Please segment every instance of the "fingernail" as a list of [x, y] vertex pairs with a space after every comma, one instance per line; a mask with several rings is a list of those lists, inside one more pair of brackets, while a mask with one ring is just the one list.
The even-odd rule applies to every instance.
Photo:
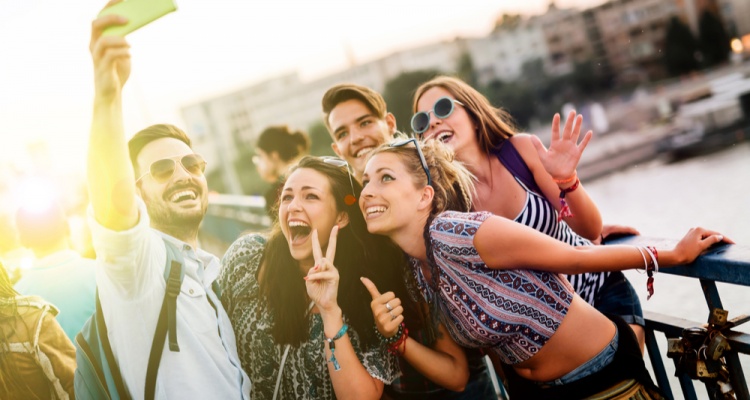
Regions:
[[719, 241], [722, 241], [724, 237], [722, 236], [724, 235], [719, 235], [718, 238]]
[[119, 16], [117, 20], [117, 21], [121, 23], [125, 23], [129, 21], [128, 20], [126, 17], [120, 16]]
[[303, 278], [304, 280], [308, 280], [309, 277], [308, 276], [304, 276]]
[[317, 264], [313, 269], [313, 270], [317, 270], [319, 267]]

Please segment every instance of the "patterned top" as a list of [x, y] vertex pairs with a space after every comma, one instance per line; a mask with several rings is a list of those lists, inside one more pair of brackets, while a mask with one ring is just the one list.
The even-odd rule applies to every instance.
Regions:
[[[272, 399], [283, 353], [286, 346], [275, 343], [271, 331], [273, 319], [257, 280], [257, 274], [266, 239], [256, 233], [242, 237], [233, 243], [222, 260], [222, 269], [219, 280], [222, 291], [221, 299], [235, 329], [238, 351], [242, 366], [247, 373], [253, 385], [252, 396], [253, 400]], [[289, 352], [283, 367], [282, 379], [278, 399], [336, 399], [327, 365], [322, 319], [319, 314], [311, 314], [309, 340], [297, 347], [289, 346]], [[348, 334], [360, 360], [370, 375], [386, 383], [390, 383], [400, 374], [395, 356], [390, 355], [384, 348], [374, 348], [362, 353], [357, 333], [350, 327]]]
[[[516, 178], [519, 183], [527, 193], [527, 198], [523, 208], [514, 221], [521, 223], [558, 240], [573, 246], [591, 246], [592, 242], [575, 233], [565, 221], [557, 222], [557, 211], [547, 199], [526, 187], [521, 181]], [[609, 276], [609, 272], [589, 272], [566, 276], [576, 291], [586, 302], [593, 305], [598, 291], [603, 285], [605, 280]]]
[[474, 236], [482, 223], [493, 214], [486, 212], [464, 213], [449, 211], [437, 216], [429, 227], [432, 250], [437, 268], [439, 279], [439, 293], [435, 293], [423, 275], [419, 261], [414, 258], [410, 260], [419, 287], [428, 302], [437, 301], [444, 324], [454, 340], [462, 346], [472, 348], [490, 348], [497, 353], [503, 362], [511, 365], [525, 361], [537, 353], [555, 332], [565, 316], [574, 294], [573, 289], [569, 282], [559, 274], [533, 270], [495, 270], [486, 266], [473, 244]]

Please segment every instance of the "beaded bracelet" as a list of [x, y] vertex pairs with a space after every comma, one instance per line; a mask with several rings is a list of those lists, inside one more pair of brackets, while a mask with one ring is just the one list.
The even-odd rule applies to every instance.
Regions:
[[387, 350], [392, 354], [398, 356], [399, 354], [398, 349], [401, 345], [403, 342], [404, 346], [404, 352], [400, 354], [403, 355], [405, 352], [405, 346], [406, 340], [408, 337], [408, 329], [404, 325], [402, 333], [395, 342], [390, 345]]
[[562, 221], [563, 218], [568, 217], [572, 217], [574, 216], [565, 200], [565, 196], [569, 193], [575, 191], [579, 187], [580, 181], [577, 177], [575, 183], [570, 187], [565, 189], [561, 189], [559, 196], [560, 201], [561, 209], [558, 215], [558, 222]]
[[336, 371], [340, 370], [340, 366], [335, 356], [335, 341], [341, 338], [348, 331], [348, 326], [345, 322], [342, 327], [333, 338], [324, 338], [328, 342], [331, 353], [331, 358], [327, 361], [333, 363], [335, 372]]
[[387, 338], [383, 336], [375, 325], [375, 331], [378, 338], [381, 343], [385, 345], [390, 346], [399, 341], [399, 340], [403, 334], [406, 325], [402, 322], [399, 327], [395, 335], [391, 337]]

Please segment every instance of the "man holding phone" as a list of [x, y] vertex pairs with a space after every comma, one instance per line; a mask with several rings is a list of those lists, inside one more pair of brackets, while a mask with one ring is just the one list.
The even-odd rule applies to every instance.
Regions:
[[179, 353], [164, 349], [156, 381], [156, 398], [191, 398], [250, 399], [250, 383], [239, 362], [234, 334], [228, 317], [211, 286], [219, 273], [219, 259], [197, 247], [197, 233], [207, 206], [207, 183], [203, 172], [206, 162], [190, 148], [190, 139], [179, 129], [170, 125], [155, 125], [138, 132], [127, 144], [122, 119], [122, 89], [130, 74], [129, 45], [122, 36], [102, 34], [105, 28], [127, 24], [127, 19], [117, 15], [103, 15], [93, 21], [90, 45], [94, 68], [95, 82], [94, 108], [88, 157], [88, 182], [92, 206], [88, 213], [98, 259], [97, 284], [103, 313], [109, 332], [109, 338], [126, 387], [133, 399], [143, 398], [149, 354], [166, 286], [164, 278], [167, 240], [181, 252], [185, 275], [177, 298], [176, 319]]

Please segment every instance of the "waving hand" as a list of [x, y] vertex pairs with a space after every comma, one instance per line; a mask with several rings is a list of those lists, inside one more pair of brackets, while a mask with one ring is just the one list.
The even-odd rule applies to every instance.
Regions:
[[544, 168], [554, 179], [564, 180], [574, 175], [582, 154], [593, 134], [593, 131], [587, 131], [580, 143], [578, 143], [583, 117], [572, 110], [568, 115], [563, 130], [562, 134], [560, 134], [560, 114], [553, 116], [551, 141], [548, 149], [546, 149], [538, 137], [534, 136], [532, 141]]

